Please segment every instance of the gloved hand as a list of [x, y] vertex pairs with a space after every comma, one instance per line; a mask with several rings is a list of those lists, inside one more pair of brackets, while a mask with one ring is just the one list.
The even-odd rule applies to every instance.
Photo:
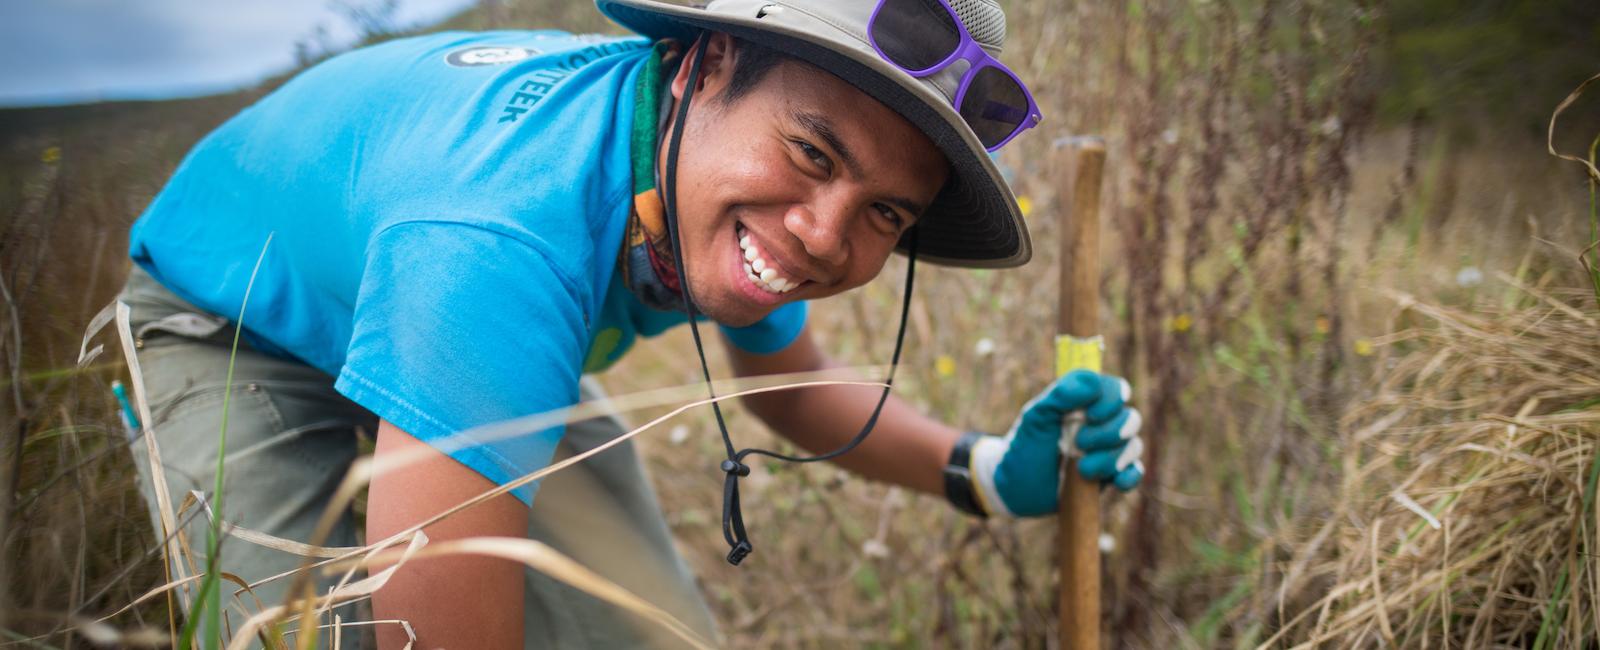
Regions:
[[[1062, 377], [1027, 404], [1006, 436], [985, 436], [973, 445], [970, 462], [971, 476], [984, 507], [991, 515], [1038, 516], [1055, 513], [1058, 509], [1063, 455], [1077, 457], [1076, 470], [1087, 479], [1112, 484], [1124, 492], [1133, 489], [1143, 477], [1142, 442], [1138, 434], [1142, 422], [1138, 410], [1126, 406], [1132, 388], [1121, 378], [1078, 369]], [[1068, 445], [1074, 445], [1082, 454], [1073, 452]]]

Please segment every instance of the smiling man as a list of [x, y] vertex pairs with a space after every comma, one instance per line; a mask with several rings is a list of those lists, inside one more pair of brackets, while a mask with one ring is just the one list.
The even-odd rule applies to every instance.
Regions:
[[[378, 457], [414, 451], [423, 460], [373, 478], [365, 534], [374, 541], [624, 431], [613, 417], [493, 440], [462, 434], [473, 427], [567, 406], [598, 394], [584, 375], [603, 372], [637, 341], [702, 316], [719, 325], [735, 371], [742, 376], [823, 369], [834, 365], [806, 325], [806, 302], [855, 289], [877, 276], [892, 253], [952, 266], [1009, 267], [1026, 263], [1030, 251], [1021, 215], [988, 155], [1038, 121], [1038, 109], [1020, 81], [995, 59], [1004, 36], [1004, 15], [991, 0], [778, 1], [720, 0], [703, 9], [646, 0], [600, 0], [600, 10], [646, 38], [577, 36], [551, 31], [434, 34], [357, 50], [307, 70], [212, 133], [194, 148], [130, 234], [135, 268], [125, 290], [172, 493], [210, 486], [225, 377], [233, 376], [225, 518], [283, 537], [305, 541], [357, 450], [357, 430], [375, 431]], [[1082, 474], [1130, 490], [1140, 478], [1137, 414], [1120, 379], [1079, 372], [1044, 388], [1006, 436], [982, 436], [930, 419], [883, 391], [835, 386], [764, 394], [745, 401], [776, 432], [864, 476], [948, 498], [956, 508], [977, 516], [1040, 516], [1055, 512], [1063, 448], [1077, 442]], [[630, 445], [430, 525], [431, 539], [526, 535], [549, 543], [656, 603], [710, 638], [715, 628]], [[376, 620], [408, 620], [424, 647], [625, 647], [658, 644], [657, 630], [574, 589], [500, 560], [456, 556], [408, 564], [372, 601]], [[727, 430], [725, 532], [735, 565], [750, 555], [736, 490], [748, 451], [736, 452]], [[221, 556], [225, 570], [256, 580], [296, 566], [297, 557], [231, 542]], [[228, 318], [243, 308], [244, 345], [230, 369]], [[357, 545], [357, 521], [346, 513], [326, 544]], [[379, 625], [380, 647], [404, 645], [401, 626]], [[281, 581], [255, 589], [268, 602], [283, 597]]]
[[[679, 207], [687, 214], [681, 236], [696, 307], [719, 323], [744, 327], [757, 322], [782, 304], [830, 296], [861, 286], [877, 275], [895, 246], [933, 200], [948, 176], [948, 162], [932, 142], [905, 118], [836, 77], [796, 61], [774, 65], [755, 87], [730, 100], [725, 89], [739, 49], [731, 36], [718, 33], [705, 44], [708, 58], [702, 90], [715, 102], [706, 112], [690, 112], [684, 135], [693, 144], [680, 155]], [[683, 70], [672, 93], [679, 99], [687, 73]]]

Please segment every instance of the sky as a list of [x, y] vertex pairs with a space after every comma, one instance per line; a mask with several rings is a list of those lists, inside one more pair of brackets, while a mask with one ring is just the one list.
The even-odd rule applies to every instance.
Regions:
[[[309, 39], [322, 24], [334, 46], [347, 47], [356, 34], [335, 3], [371, 6], [382, 0], [0, 0], [0, 106], [50, 105], [122, 99], [160, 99], [208, 94], [245, 87], [295, 66], [295, 43]], [[431, 24], [470, 5], [472, 0], [399, 0], [394, 21], [401, 26]]]

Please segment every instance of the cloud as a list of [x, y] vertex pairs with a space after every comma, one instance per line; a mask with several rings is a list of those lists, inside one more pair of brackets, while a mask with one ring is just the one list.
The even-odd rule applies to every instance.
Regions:
[[[0, 84], [0, 106], [122, 98], [160, 98], [243, 87], [293, 66], [295, 43], [310, 36], [319, 24], [326, 26], [333, 41], [344, 45], [354, 38], [344, 19], [329, 7], [328, 0], [55, 0], [47, 2], [7, 1], [0, 30]], [[426, 24], [464, 8], [471, 0], [402, 0], [397, 13], [400, 24]]]

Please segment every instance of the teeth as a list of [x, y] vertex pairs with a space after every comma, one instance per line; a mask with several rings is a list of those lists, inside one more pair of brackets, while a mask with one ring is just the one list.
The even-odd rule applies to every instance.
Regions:
[[800, 283], [780, 276], [760, 254], [751, 237], [740, 228], [740, 237], [738, 242], [746, 262], [744, 268], [750, 280], [760, 288], [773, 293], [786, 293], [798, 287]]

